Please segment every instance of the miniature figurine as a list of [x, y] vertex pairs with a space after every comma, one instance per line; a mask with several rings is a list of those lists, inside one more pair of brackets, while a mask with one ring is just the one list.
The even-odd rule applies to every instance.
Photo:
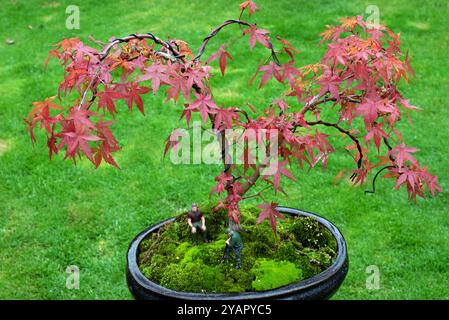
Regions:
[[197, 204], [193, 202], [191, 211], [188, 213], [188, 217], [187, 220], [188, 224], [191, 229], [192, 238], [194, 243], [196, 244], [199, 233], [203, 234], [202, 235], [203, 241], [207, 243], [207, 239], [205, 219], [201, 212], [200, 211]]
[[235, 255], [236, 260], [236, 264], [235, 268], [240, 270], [241, 266], [241, 252], [243, 248], [243, 243], [240, 235], [237, 231], [230, 227], [226, 229], [226, 233], [227, 233], [229, 237], [226, 242], [225, 252], [224, 256], [221, 261], [222, 263], [229, 260], [230, 259], [230, 255], [231, 247]]

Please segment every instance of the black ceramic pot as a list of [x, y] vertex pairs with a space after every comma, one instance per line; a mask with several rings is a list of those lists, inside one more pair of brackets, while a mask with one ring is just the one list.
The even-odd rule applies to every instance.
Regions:
[[130, 244], [127, 255], [127, 264], [126, 273], [128, 286], [133, 296], [137, 299], [151, 300], [166, 299], [209, 300], [246, 300], [269, 299], [301, 300], [326, 299], [330, 298], [337, 290], [343, 281], [348, 271], [348, 261], [346, 243], [341, 233], [331, 222], [319, 216], [312, 213], [286, 207], [278, 207], [279, 212], [284, 214], [310, 217], [314, 218], [331, 232], [337, 241], [338, 249], [338, 254], [333, 264], [328, 268], [319, 274], [307, 279], [285, 286], [271, 290], [256, 292], [230, 293], [203, 293], [181, 292], [172, 290], [164, 287], [149, 280], [143, 275], [139, 269], [137, 261], [139, 245], [149, 234], [156, 231], [162, 226], [175, 220], [175, 218], [171, 218], [161, 222], [148, 228], [139, 234]]

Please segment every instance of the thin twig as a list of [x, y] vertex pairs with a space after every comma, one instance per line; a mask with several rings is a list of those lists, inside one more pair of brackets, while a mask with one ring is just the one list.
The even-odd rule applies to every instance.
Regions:
[[307, 125], [313, 126], [316, 125], [322, 125], [335, 128], [342, 133], [346, 135], [352, 140], [353, 140], [357, 147], [357, 149], [359, 153], [359, 158], [357, 162], [357, 167], [360, 169], [362, 166], [363, 157], [364, 157], [362, 149], [360, 143], [356, 137], [349, 131], [343, 128], [342, 128], [335, 123], [331, 123], [320, 120], [319, 121], [309, 122], [311, 121], [306, 121]]
[[[205, 37], [199, 49], [197, 54], [194, 59], [194, 61], [198, 61], [200, 59], [203, 54], [210, 39], [217, 35], [220, 30], [229, 25], [233, 24], [244, 25], [250, 27], [254, 27], [257, 25], [241, 20], [236, 20], [232, 19], [226, 21], [210, 32], [208, 36]], [[269, 40], [267, 40], [270, 47], [271, 55], [274, 61], [277, 65], [281, 65], [279, 60], [272, 44]]]
[[[104, 47], [100, 53], [98, 53], [99, 57], [99, 63], [101, 63], [107, 56], [112, 48], [116, 45], [120, 43], [126, 43], [132, 40], [137, 39], [141, 40], [144, 39], [151, 39], [155, 43], [161, 45], [172, 53], [173, 56], [169, 55], [170, 61], [173, 57], [177, 60], [184, 62], [184, 56], [179, 53], [169, 42], [164, 41], [157, 37], [153, 34], [149, 32], [145, 34], [132, 34], [126, 37], [121, 38], [117, 38], [111, 41]], [[99, 66], [96, 71], [95, 74], [84, 91], [80, 102], [77, 109], [80, 110], [86, 99], [87, 93], [91, 88], [94, 82], [99, 75], [101, 66]], [[168, 54], [161, 54], [160, 55], [164, 57]], [[92, 103], [95, 98], [95, 96], [91, 100]]]
[[365, 194], [368, 193], [374, 194], [376, 189], [375, 188], [375, 184], [376, 180], [380, 173], [386, 169], [393, 168], [396, 166], [389, 165], [384, 167], [377, 172], [372, 181], [372, 190], [365, 190]]

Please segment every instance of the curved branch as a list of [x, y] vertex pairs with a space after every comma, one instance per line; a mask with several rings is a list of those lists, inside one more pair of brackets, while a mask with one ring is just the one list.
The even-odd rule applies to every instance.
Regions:
[[[356, 137], [347, 130], [342, 128], [336, 124], [323, 121], [319, 120], [314, 122], [305, 122], [311, 126], [318, 125], [322, 125], [330, 127], [334, 127], [342, 133], [346, 135], [352, 140], [353, 140], [357, 147], [359, 154], [359, 158], [357, 162], [357, 167], [360, 169], [362, 166], [363, 159], [364, 157], [362, 149], [360, 143]], [[259, 178], [263, 169], [268, 166], [271, 160], [270, 156], [264, 163], [260, 164], [251, 177], [248, 178], [245, 184], [242, 185], [242, 195], [244, 195], [256, 182]], [[295, 125], [292, 130], [299, 126]]]
[[[174, 59], [184, 61], [184, 56], [179, 53], [172, 45], [171, 43], [162, 40], [150, 32], [144, 34], [132, 34], [126, 37], [121, 38], [117, 38], [111, 41], [106, 45], [103, 48], [98, 54], [99, 56], [99, 64], [106, 58], [112, 48], [116, 45], [120, 43], [126, 43], [132, 40], [137, 39], [141, 40], [144, 39], [151, 39], [155, 43], [161, 45], [172, 53]], [[100, 72], [97, 71], [84, 91], [82, 97], [78, 106], [78, 111], [85, 102], [87, 93], [92, 86], [94, 81], [98, 76]], [[166, 53], [160, 52], [161, 57], [165, 57]], [[95, 98], [95, 94], [90, 101], [91, 104]]]
[[384, 167], [377, 172], [372, 181], [372, 190], [365, 190], [365, 195], [366, 193], [370, 193], [374, 194], [376, 189], [375, 188], [375, 183], [377, 178], [380, 174], [382, 172], [386, 169], [392, 168], [396, 167], [394, 166], [389, 165]]
[[261, 175], [262, 171], [271, 164], [270, 163], [270, 162], [273, 156], [274, 155], [270, 155], [266, 160], [257, 167], [251, 177], [249, 177], [246, 181], [241, 187], [242, 191], [240, 195], [243, 196], [257, 181]]
[[249, 124], [250, 120], [249, 116], [247, 112], [241, 109], [237, 108], [235, 108], [235, 112], [240, 113], [245, 117], [247, 122], [248, 122]]
[[[198, 61], [201, 57], [203, 54], [210, 39], [217, 35], [220, 30], [229, 25], [233, 24], [244, 25], [249, 27], [253, 27], [256, 25], [245, 21], [232, 19], [224, 22], [216, 28], [210, 32], [208, 36], [205, 37], [201, 45], [197, 54], [194, 59], [194, 61]], [[274, 50], [273, 44], [267, 39], [271, 51], [271, 55], [277, 65], [280, 65], [280, 62], [275, 51]]]
[[171, 43], [162, 40], [150, 32], [144, 34], [132, 34], [126, 37], [121, 38], [117, 38], [107, 44], [99, 54], [100, 58], [100, 61], [104, 60], [113, 46], [120, 43], [126, 43], [134, 39], [140, 39], [138, 40], [147, 39], [151, 39], [154, 43], [159, 44], [166, 48], [172, 53], [175, 58], [182, 59], [184, 55], [180, 55], [178, 51], [173, 47]]
[[[308, 111], [312, 109], [316, 106], [323, 103], [331, 101], [337, 101], [337, 99], [332, 97], [326, 97], [320, 100], [317, 100], [323, 95], [316, 95], [310, 100], [305, 105], [299, 113], [304, 115], [307, 111]], [[341, 95], [340, 100], [346, 100], [353, 103], [362, 103], [353, 96], [345, 96]]]
[[392, 149], [392, 147], [387, 138], [384, 137], [383, 140], [385, 144], [389, 150], [390, 152]]
[[309, 110], [313, 108], [315, 106], [322, 103], [327, 102], [327, 100], [325, 99], [318, 101], [318, 99], [322, 96], [318, 94], [319, 95], [313, 96], [311, 100], [308, 101], [300, 111], [299, 113], [303, 115]]
[[319, 120], [320, 121], [309, 122], [311, 121], [306, 121], [307, 124], [311, 126], [318, 125], [322, 125], [335, 128], [339, 131], [347, 136], [352, 140], [353, 140], [356, 145], [357, 149], [359, 153], [359, 158], [357, 162], [357, 165], [359, 169], [362, 167], [362, 162], [364, 157], [362, 149], [360, 143], [356, 137], [347, 130], [343, 128], [342, 128], [335, 123], [331, 123]]

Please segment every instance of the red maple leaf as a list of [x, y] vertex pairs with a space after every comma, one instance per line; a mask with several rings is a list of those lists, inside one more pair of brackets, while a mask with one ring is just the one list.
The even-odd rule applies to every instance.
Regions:
[[90, 129], [95, 129], [95, 126], [91, 119], [92, 116], [99, 116], [96, 113], [88, 110], [75, 108], [72, 108], [69, 115], [68, 115], [66, 119], [68, 120], [72, 120], [76, 128], [77, 127], [86, 127]]
[[226, 129], [232, 129], [234, 120], [238, 119], [238, 115], [235, 110], [235, 108], [229, 108], [227, 109], [219, 108], [215, 111], [217, 111], [214, 122], [214, 129], [219, 129], [222, 127]]
[[121, 149], [118, 147], [118, 143], [117, 141], [113, 135], [111, 130], [109, 127], [115, 122], [109, 121], [104, 121], [101, 119], [96, 123], [95, 127], [99, 137], [103, 138], [108, 144], [114, 147], [113, 149], [117, 149], [115, 150]]
[[49, 55], [45, 61], [45, 65], [48, 65], [47, 64], [52, 55], [53, 56], [61, 60], [64, 65], [66, 64], [68, 60], [72, 57], [72, 52], [77, 45], [81, 42], [79, 38], [73, 37], [75, 38], [64, 39], [60, 42], [59, 43], [52, 45], [56, 47], [56, 49], [50, 50]]
[[39, 102], [33, 102], [32, 104], [34, 107], [27, 117], [28, 118], [23, 120], [28, 124], [28, 128], [30, 129], [30, 137], [33, 143], [35, 141], [34, 130], [36, 123], [40, 122], [40, 128], [44, 127], [47, 133], [53, 133], [54, 126], [56, 123], [62, 120], [62, 115], [60, 114], [53, 118], [50, 114], [50, 109], [60, 110], [63, 108], [52, 101], [56, 98], [55, 97], [51, 97]]
[[169, 135], [169, 136], [166, 141], [166, 143], [164, 151], [164, 158], [166, 155], [170, 148], [171, 149], [175, 152], [176, 152], [180, 141], [179, 138], [182, 137], [186, 138], [186, 133], [183, 131], [176, 129]]
[[54, 96], [52, 97], [47, 98], [43, 101], [33, 102], [32, 104], [34, 107], [30, 113], [29, 112], [28, 119], [32, 119], [36, 115], [43, 112], [44, 111], [48, 111], [51, 109], [60, 110], [63, 108], [52, 101], [57, 97]]
[[350, 171], [352, 172], [354, 177], [353, 182], [354, 185], [360, 184], [361, 186], [365, 182], [368, 173], [366, 169], [362, 167], [363, 168], [354, 169]]
[[218, 58], [219, 60], [219, 64], [222, 75], [223, 77], [225, 72], [226, 67], [227, 59], [233, 60], [231, 56], [226, 50], [224, 45], [222, 45], [218, 51], [211, 55], [207, 61], [207, 65], [208, 64]]
[[409, 100], [407, 100], [403, 98], [400, 96], [399, 95], [399, 100], [400, 102], [405, 108], [413, 110], [418, 110], [419, 108], [410, 104]]
[[328, 92], [330, 92], [333, 97], [337, 100], [339, 100], [339, 87], [342, 81], [338, 75], [333, 75], [331, 71], [327, 71], [319, 78], [318, 82], [321, 86], [320, 90], [319, 95], [322, 95]]
[[323, 61], [329, 62], [335, 65], [338, 63], [345, 65], [347, 63], [345, 59], [346, 57], [346, 49], [342, 44], [338, 43], [337, 44], [331, 43], [332, 44], [328, 44], [328, 49], [326, 53], [325, 53], [323, 57]]
[[124, 97], [122, 93], [115, 91], [114, 88], [108, 87], [106, 84], [104, 87], [104, 91], [102, 92], [98, 92], [95, 96], [99, 97], [98, 104], [98, 109], [106, 107], [110, 113], [110, 114], [114, 116], [117, 112], [114, 101], [115, 100], [119, 99]]
[[156, 94], [161, 84], [163, 84], [167, 83], [167, 66], [163, 65], [159, 63], [153, 63], [152, 65], [147, 68], [144, 69], [143, 74], [139, 79], [139, 82], [151, 79], [151, 85], [153, 93], [154, 94]]
[[295, 82], [296, 78], [301, 76], [301, 74], [297, 68], [293, 66], [294, 61], [290, 61], [281, 65], [280, 70], [282, 73], [282, 78], [287, 80], [291, 87], [295, 86]]
[[283, 44], [283, 51], [285, 51], [290, 57], [290, 58], [294, 59], [293, 53], [294, 54], [298, 54], [301, 52], [294, 48], [294, 47], [289, 41], [285, 40], [278, 36], [276, 36], [276, 38], [279, 42]]
[[412, 170], [409, 170], [402, 172], [399, 176], [396, 183], [395, 188], [399, 189], [402, 184], [404, 183], [408, 183], [411, 188], [414, 189], [415, 187], [416, 181], [417, 183], [418, 177], [417, 172], [416, 172]]
[[183, 96], [189, 100], [190, 100], [190, 87], [188, 86], [187, 79], [183, 76], [179, 74], [176, 72], [171, 72], [169, 78], [166, 83], [170, 85], [170, 88], [166, 91], [167, 95], [167, 101], [173, 98], [174, 102], [177, 102], [178, 97], [180, 92], [182, 92]]
[[107, 163], [112, 165], [117, 168], [120, 169], [120, 168], [114, 159], [111, 155], [111, 153], [120, 149], [117, 145], [117, 147], [112, 146], [106, 141], [102, 141], [99, 147], [91, 148], [94, 153], [94, 165], [98, 168], [100, 165], [103, 158], [106, 163]]
[[305, 93], [304, 89], [300, 86], [293, 84], [292, 86], [291, 84], [290, 92], [286, 95], [289, 96], [295, 96], [297, 99], [298, 103], [301, 103], [303, 94]]
[[251, 49], [255, 46], [256, 42], [256, 41], [268, 48], [271, 49], [271, 45], [270, 44], [268, 35], [269, 33], [268, 31], [263, 29], [259, 29], [254, 25], [251, 26], [251, 27], [245, 30], [244, 30], [243, 34], [246, 35], [246, 34], [250, 34], [249, 43]]
[[70, 121], [63, 123], [63, 130], [60, 135], [62, 137], [57, 149], [61, 150], [64, 145], [68, 146], [67, 147], [66, 152], [64, 159], [71, 157], [75, 161], [76, 156], [79, 152], [80, 149], [92, 163], [96, 163], [95, 162], [92, 156], [93, 154], [91, 149], [88, 143], [90, 141], [95, 141], [104, 140], [99, 137], [90, 134], [90, 130], [85, 126], [82, 125], [76, 126]]
[[[296, 178], [284, 167], [288, 164], [288, 160], [284, 160], [286, 161], [279, 162], [277, 166], [277, 170], [273, 175], [272, 181], [273, 180], [274, 191], [275, 195], [279, 189], [279, 184], [281, 179], [281, 175], [283, 175], [292, 180], [296, 181]], [[267, 177], [264, 177], [264, 180], [267, 180]]]
[[186, 109], [188, 110], [192, 110], [199, 111], [205, 124], [206, 122], [207, 124], [207, 119], [209, 114], [214, 114], [216, 113], [218, 108], [210, 95], [199, 94], [195, 93], [196, 99], [194, 102], [189, 105]]
[[226, 173], [222, 172], [220, 175], [215, 178], [215, 182], [216, 180], [218, 182], [217, 186], [213, 189], [212, 188], [211, 194], [216, 193], [219, 195], [220, 194], [225, 191], [228, 184], [228, 183], [233, 181], [234, 180], [232, 176], [227, 175]]
[[252, 1], [244, 1], [244, 2], [240, 4], [240, 10], [242, 11], [246, 9], [248, 6], [249, 10], [249, 16], [251, 16], [258, 8], [256, 4]]
[[409, 199], [414, 199], [416, 202], [416, 197], [419, 196], [423, 198], [425, 197], [425, 188], [427, 185], [427, 188], [434, 197], [435, 192], [442, 192], [441, 188], [437, 182], [437, 177], [432, 175], [427, 171], [426, 167], [419, 168], [419, 166], [411, 167], [406, 167], [400, 168], [395, 167], [391, 169], [389, 174], [385, 175], [385, 177], [393, 177], [397, 178], [395, 188], [398, 189], [403, 185], [406, 187]]
[[395, 156], [395, 161], [396, 165], [400, 168], [404, 165], [404, 161], [408, 161], [412, 164], [416, 166], [418, 166], [417, 160], [410, 154], [418, 151], [418, 149], [414, 148], [408, 147], [403, 143], [393, 148], [390, 152], [389, 150], [388, 155]]
[[191, 89], [194, 85], [199, 87], [205, 89], [204, 83], [208, 80], [210, 73], [210, 66], [203, 66], [197, 61], [195, 62], [187, 62], [184, 66], [184, 70], [181, 74], [185, 77], [187, 77], [187, 81], [185, 81], [185, 86], [182, 88], [185, 88], [185, 94], [183, 90], [183, 92], [186, 97], [189, 98], [189, 93]]
[[361, 103], [360, 103], [355, 111], [355, 116], [362, 115], [365, 123], [365, 126], [368, 127], [372, 126], [375, 122], [378, 117], [378, 113], [379, 105], [383, 104], [383, 100], [377, 100], [369, 98], [367, 98]]
[[269, 61], [271, 62], [267, 65], [259, 67], [258, 72], [264, 72], [262, 76], [261, 81], [259, 87], [260, 89], [273, 75], [279, 82], [283, 83], [283, 79], [279, 71], [280, 71], [280, 67], [272, 61]]
[[192, 111], [186, 108], [190, 105], [186, 103], [184, 105], [184, 109], [181, 115], [180, 120], [184, 118], [185, 117], [186, 119], [187, 127], [190, 127], [190, 123]]
[[256, 206], [262, 209], [257, 220], [257, 224], [259, 224], [262, 222], [267, 219], [269, 220], [272, 227], [272, 229], [275, 235], [276, 235], [276, 224], [277, 220], [275, 219], [281, 219], [285, 220], [285, 217], [276, 209], [279, 203], [275, 203], [271, 202], [273, 203], [266, 203]]
[[381, 139], [384, 138], [388, 138], [388, 134], [382, 129], [382, 124], [377, 124], [377, 123], [369, 129], [367, 134], [365, 136], [365, 141], [367, 142], [371, 139], [373, 139], [375, 144], [378, 151], [379, 152], [380, 151], [380, 147]]
[[130, 111], [132, 110], [133, 101], [143, 115], [144, 113], [142, 97], [141, 99], [140, 95], [150, 92], [150, 88], [142, 86], [139, 86], [138, 83], [132, 82], [127, 86], [127, 91], [124, 97], [126, 103]]
[[93, 62], [97, 62], [99, 61], [99, 57], [97, 51], [91, 47], [85, 45], [81, 42], [79, 42], [75, 44], [74, 48], [76, 51], [74, 56], [75, 60], [81, 60], [85, 58], [85, 57], [89, 57], [92, 63]]
[[424, 165], [420, 172], [432, 196], [436, 195], [435, 194], [435, 191], [440, 192], [442, 192], [442, 189], [437, 182], [438, 178], [437, 176], [434, 176], [430, 174], [425, 166]]

